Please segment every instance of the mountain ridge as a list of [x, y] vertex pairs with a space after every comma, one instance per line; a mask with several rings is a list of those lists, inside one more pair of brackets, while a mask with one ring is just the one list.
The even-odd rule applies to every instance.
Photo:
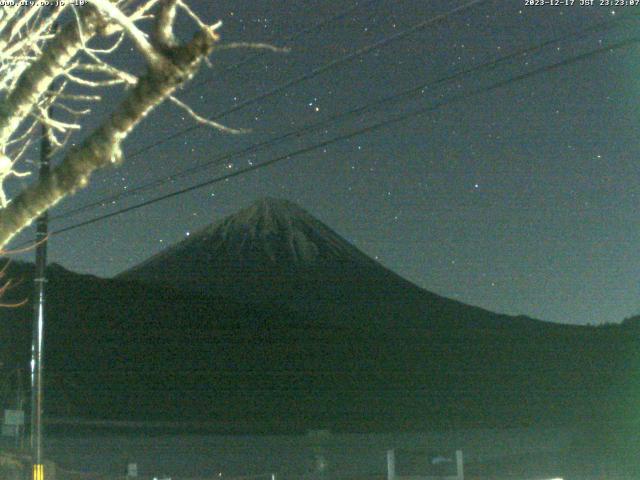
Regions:
[[482, 317], [499, 316], [504, 322], [527, 323], [551, 323], [522, 316], [502, 315], [441, 296], [418, 286], [369, 257], [329, 227], [291, 201], [264, 197], [245, 208], [210, 225], [134, 267], [116, 276], [117, 280], [136, 281], [152, 284], [158, 283], [234, 299], [235, 301], [280, 302], [307, 313], [337, 309], [345, 317], [381, 318], [380, 324], [399, 325], [424, 323], [434, 310], [438, 316], [448, 312], [449, 317], [459, 317], [460, 310], [465, 310], [465, 317]]
[[[265, 197], [254, 202], [247, 207], [199, 230], [189, 237], [173, 245], [135, 266], [119, 274], [115, 278], [135, 278], [142, 271], [157, 262], [161, 262], [180, 251], [205, 241], [213, 252], [233, 256], [235, 262], [242, 264], [247, 261], [245, 257], [269, 262], [269, 267], [276, 267], [284, 262], [289, 262], [289, 266], [293, 268], [315, 267], [321, 260], [357, 261], [369, 266], [380, 265], [341, 237], [332, 229], [312, 216], [296, 204], [287, 200]], [[254, 258], [262, 254], [264, 258]]]
[[[299, 210], [287, 204], [278, 212], [258, 203], [255, 209], [209, 228], [215, 233], [214, 244], [233, 258], [249, 253], [247, 268], [212, 276], [208, 264], [195, 284], [212, 277], [213, 288], [188, 288], [170, 275], [161, 283], [129, 278], [103, 279], [52, 266], [49, 271], [45, 360], [48, 382], [45, 410], [52, 416], [118, 420], [193, 421], [219, 425], [219, 431], [288, 432], [319, 428], [347, 431], [380, 431], [571, 423], [586, 418], [636, 420], [640, 378], [640, 345], [631, 328], [573, 326], [497, 314], [424, 291], [375, 262], [360, 261], [360, 255], [336, 242], [295, 258], [301, 263], [260, 271], [285, 258], [293, 259], [291, 228], [304, 228], [320, 242], [331, 234], [303, 215], [298, 227]], [[7, 368], [26, 370], [30, 353], [33, 266], [17, 263], [9, 266], [8, 276], [25, 280], [9, 293], [7, 300], [29, 298], [29, 305], [16, 309], [0, 309], [0, 362]], [[202, 268], [201, 248], [183, 250], [184, 244], [159, 257], [157, 274], [175, 273], [166, 267], [174, 261], [183, 280], [193, 273], [187, 267]], [[251, 244], [255, 238], [271, 242], [269, 248]], [[252, 232], [251, 225], [262, 218], [262, 224]], [[185, 264], [175, 252], [187, 255]], [[258, 265], [253, 284], [249, 279]], [[326, 266], [315, 261], [328, 258]]]

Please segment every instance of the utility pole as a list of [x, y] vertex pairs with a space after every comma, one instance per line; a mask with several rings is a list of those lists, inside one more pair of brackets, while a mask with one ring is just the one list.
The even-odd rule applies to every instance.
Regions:
[[[16, 410], [19, 412], [24, 412], [24, 400], [22, 369], [18, 368], [16, 371], [16, 390], [17, 394], [16, 403]], [[24, 424], [17, 426], [16, 439], [16, 449], [22, 450], [24, 446], [25, 428]]]
[[[47, 251], [48, 221], [48, 214], [46, 210], [36, 221], [37, 228], [36, 233], [35, 289], [34, 304], [34, 311], [31, 354], [31, 408], [30, 431], [30, 444], [32, 452], [33, 480], [44, 480], [44, 473], [42, 449], [42, 424], [43, 402], [43, 350], [45, 311], [45, 298]], [[41, 178], [48, 175], [50, 170], [50, 158], [52, 149], [49, 137], [49, 129], [43, 122], [41, 135], [39, 177]]]

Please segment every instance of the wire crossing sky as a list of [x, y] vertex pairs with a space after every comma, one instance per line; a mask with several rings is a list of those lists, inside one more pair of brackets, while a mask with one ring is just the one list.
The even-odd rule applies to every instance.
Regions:
[[[372, 103], [334, 115], [321, 121], [308, 124], [279, 136], [237, 151], [230, 152], [197, 166], [179, 171], [167, 177], [155, 180], [117, 193], [59, 214], [49, 219], [54, 221], [71, 217], [80, 212], [102, 206], [106, 203], [136, 194], [144, 190], [157, 187], [181, 177], [205, 171], [212, 167], [273, 145], [290, 138], [318, 130], [350, 116], [362, 115], [376, 108], [387, 106], [391, 102], [398, 102], [410, 96], [423, 95], [424, 89], [432, 87], [444, 82], [450, 82], [466, 75], [479, 73], [487, 69], [492, 69], [504, 62], [549, 46], [563, 40], [581, 38], [587, 33], [610, 27], [621, 21], [631, 19], [628, 17], [600, 23], [576, 33], [565, 35], [551, 41], [546, 41], [538, 45], [524, 49], [468, 69], [463, 70], [431, 82], [396, 93]], [[618, 43], [601, 47], [547, 66], [525, 73], [463, 96], [463, 98], [481, 93], [490, 89], [499, 88], [515, 81], [519, 81], [599, 54], [634, 44], [639, 40], [634, 37]], [[355, 132], [356, 135], [368, 132], [373, 128], [384, 127], [390, 122], [388, 120]], [[446, 105], [454, 101], [460, 101], [462, 97], [458, 96], [425, 110], [427, 112]], [[332, 143], [353, 137], [353, 133], [328, 141]], [[242, 172], [251, 171], [273, 161], [243, 169]], [[167, 141], [163, 139], [145, 148], [154, 147]], [[225, 179], [233, 177], [237, 174], [228, 174], [216, 178]], [[415, 116], [413, 112], [407, 115], [401, 116], [400, 120]], [[327, 142], [314, 145], [313, 148], [323, 147]], [[76, 227], [72, 226], [63, 230], [68, 231]], [[183, 136], [192, 129], [182, 131]], [[136, 152], [128, 157], [136, 156]], [[286, 156], [276, 160], [289, 158]], [[150, 203], [144, 201], [144, 206]]]
[[[54, 229], [74, 231], [51, 239], [51, 259], [75, 271], [110, 277], [263, 196], [283, 197], [298, 203], [366, 253], [427, 290], [490, 310], [566, 323], [617, 322], [638, 312], [640, 261], [635, 253], [640, 235], [636, 204], [640, 191], [636, 161], [640, 148], [635, 131], [638, 97], [637, 8], [527, 7], [524, 1], [434, 2], [400, 1], [337, 2], [332, 0], [259, 2], [235, 1], [196, 4], [202, 17], [223, 19], [223, 41], [274, 41], [293, 38], [289, 55], [234, 50], [214, 54], [211, 67], [178, 95], [202, 115], [215, 118], [225, 111], [224, 124], [252, 131], [239, 137], [197, 127], [170, 104], [151, 115], [126, 145], [124, 166], [93, 176], [90, 187], [53, 210]], [[29, 240], [28, 231], [15, 244]]]

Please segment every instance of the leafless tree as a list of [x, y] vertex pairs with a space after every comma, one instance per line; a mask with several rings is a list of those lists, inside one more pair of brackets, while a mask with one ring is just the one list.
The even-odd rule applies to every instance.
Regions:
[[[243, 47], [273, 48], [262, 44], [224, 44], [219, 41], [220, 22], [209, 24], [199, 18], [184, 0], [105, 0], [67, 1], [55, 7], [44, 7], [41, 2], [17, 2], [13, 5], [0, 5], [0, 249], [43, 212], [87, 184], [93, 171], [122, 161], [122, 142], [148, 113], [168, 99], [197, 121], [230, 133], [239, 132], [202, 117], [175, 96], [176, 90], [195, 75], [201, 65], [215, 49]], [[9, 200], [2, 185], [10, 178], [29, 175], [24, 166], [19, 166], [42, 124], [47, 125], [50, 143], [62, 158], [44, 178], [32, 181], [19, 193]], [[68, 141], [82, 126], [91, 109], [92, 103], [100, 101], [105, 88], [124, 88], [124, 96], [105, 121], [91, 132], [76, 146], [67, 145]], [[141, 76], [119, 68], [109, 59], [124, 44], [132, 45], [146, 68]], [[180, 43], [174, 34], [174, 24], [178, 14], [185, 15], [194, 23], [195, 34], [188, 42]], [[48, 112], [53, 104], [60, 113], [53, 119]]]

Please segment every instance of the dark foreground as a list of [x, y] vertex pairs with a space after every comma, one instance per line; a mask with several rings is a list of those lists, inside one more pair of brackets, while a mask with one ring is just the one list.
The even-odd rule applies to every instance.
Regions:
[[[136, 463], [140, 480], [169, 478], [175, 480], [204, 479], [271, 479], [273, 474], [278, 480], [295, 479], [387, 479], [386, 451], [393, 448], [402, 459], [404, 474], [426, 474], [431, 464], [427, 459], [451, 456], [456, 449], [463, 450], [465, 463], [465, 479], [533, 479], [640, 479], [637, 461], [637, 440], [619, 438], [629, 443], [595, 444], [583, 428], [562, 428], [526, 428], [495, 430], [485, 429], [445, 432], [392, 434], [333, 434], [327, 431], [316, 431], [301, 435], [235, 436], [150, 432], [141, 435], [134, 432], [54, 435], [46, 439], [47, 457], [56, 463], [56, 479], [65, 480], [115, 479], [124, 477], [128, 464]], [[5, 471], [0, 471], [0, 478], [13, 480], [5, 463]]]

